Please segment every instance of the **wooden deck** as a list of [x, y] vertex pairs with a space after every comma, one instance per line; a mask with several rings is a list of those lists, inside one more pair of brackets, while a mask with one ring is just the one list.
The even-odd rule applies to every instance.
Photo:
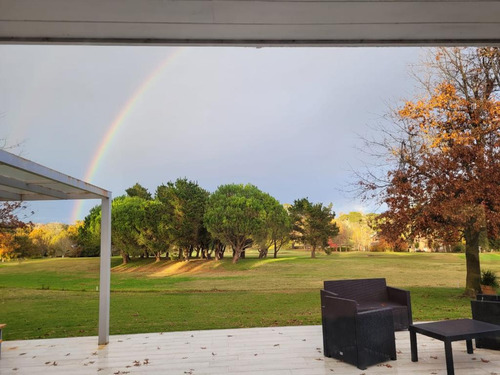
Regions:
[[[437, 375], [446, 373], [443, 343], [418, 334], [419, 363], [412, 363], [410, 359], [409, 332], [396, 332], [398, 359], [371, 367], [364, 371], [333, 359], [325, 358], [322, 353], [322, 335], [320, 326], [297, 326], [291, 327], [260, 328], [139, 334], [111, 336], [109, 345], [97, 347], [97, 337], [91, 337], [14, 341], [4, 341], [2, 345], [2, 356], [0, 360], [0, 375], [13, 374], [63, 374], [72, 375], [87, 374], [112, 375], [131, 374], [177, 374], [182, 375], [227, 374], [296, 375], [350, 374], [428, 374]], [[500, 375], [500, 351], [478, 349], [471, 355], [466, 354], [465, 342], [454, 342], [453, 347], [456, 374], [471, 375]]]

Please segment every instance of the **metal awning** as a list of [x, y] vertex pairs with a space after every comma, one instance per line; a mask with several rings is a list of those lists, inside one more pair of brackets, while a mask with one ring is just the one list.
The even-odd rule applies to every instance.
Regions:
[[48, 200], [89, 199], [99, 199], [111, 197], [111, 193], [108, 191], [38, 164], [0, 149], [0, 201], [25, 201]]
[[101, 199], [101, 237], [100, 270], [99, 322], [99, 344], [107, 344], [109, 340], [110, 275], [111, 245], [111, 192], [87, 183], [36, 163], [0, 149], [0, 201], [25, 201], [48, 200], [91, 199]]

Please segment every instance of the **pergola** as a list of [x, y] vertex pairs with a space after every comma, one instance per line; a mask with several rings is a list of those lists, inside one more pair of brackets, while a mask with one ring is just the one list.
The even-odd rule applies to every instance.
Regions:
[[107, 344], [109, 340], [110, 281], [111, 237], [111, 202], [112, 194], [108, 191], [15, 155], [0, 149], [0, 201], [28, 201], [51, 200], [96, 199], [100, 199], [102, 212], [101, 225], [100, 279], [99, 296], [99, 333], [98, 344]]

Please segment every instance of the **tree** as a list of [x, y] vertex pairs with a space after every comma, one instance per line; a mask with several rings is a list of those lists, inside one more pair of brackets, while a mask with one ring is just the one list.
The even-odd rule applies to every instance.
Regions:
[[136, 197], [121, 196], [114, 199], [112, 203], [112, 240], [113, 246], [120, 250], [122, 258], [123, 264], [127, 264], [131, 256], [144, 255], [144, 248], [139, 242], [139, 237], [141, 233], [144, 206], [146, 201], [142, 198]]
[[90, 257], [99, 256], [100, 252], [100, 239], [101, 217], [101, 206], [97, 205], [92, 208], [89, 213], [84, 219], [83, 224], [78, 229], [76, 241], [80, 249], [80, 256], [85, 257]]
[[395, 127], [379, 144], [393, 160], [384, 179], [366, 179], [360, 181], [360, 186], [367, 192], [380, 194], [380, 202], [387, 204], [387, 211], [380, 216], [380, 228], [384, 236], [392, 240], [401, 239], [410, 240], [416, 236], [440, 238], [447, 242], [454, 242], [464, 237], [466, 245], [466, 293], [472, 295], [480, 291], [480, 273], [479, 248], [481, 233], [487, 231], [490, 237], [497, 236], [500, 227], [500, 104], [498, 97], [500, 86], [500, 50], [496, 48], [442, 48], [436, 50], [434, 60], [429, 60], [426, 68], [429, 75], [422, 81], [428, 94], [419, 100], [409, 101], [394, 114]]
[[192, 252], [198, 247], [203, 247], [203, 222], [209, 194], [206, 190], [202, 189], [196, 182], [190, 181], [184, 178], [159, 186], [156, 193], [157, 199], [165, 205], [165, 213], [164, 217], [166, 228], [170, 233], [173, 243], [179, 248], [179, 259], [183, 256], [187, 260], [192, 256]]
[[327, 246], [329, 238], [336, 236], [340, 230], [334, 222], [335, 214], [332, 210], [332, 205], [325, 206], [321, 203], [312, 204], [307, 198], [303, 198], [294, 201], [294, 203], [289, 210], [293, 227], [292, 237], [299, 240], [305, 244], [311, 245], [311, 258], [315, 258], [317, 248]]
[[252, 244], [252, 237], [261, 233], [266, 223], [265, 219], [266, 215], [264, 200], [266, 196], [256, 186], [249, 184], [245, 185], [229, 184], [220, 186], [209, 198], [206, 212], [204, 218], [205, 225], [212, 236], [231, 246], [233, 250], [233, 264], [238, 261], [243, 251]]
[[[21, 246], [15, 241], [15, 231], [19, 228], [24, 228], [27, 224], [21, 220], [20, 215], [27, 207], [23, 202], [0, 202], [0, 258], [2, 261], [11, 259], [17, 257], [17, 251]], [[25, 214], [22, 218], [26, 218]]]
[[[341, 238], [343, 243], [358, 251], [365, 251], [369, 249], [374, 233], [369, 224], [370, 215], [364, 215], [360, 212], [349, 212], [349, 214], [340, 215], [337, 222], [341, 228], [342, 235]], [[348, 234], [348, 238], [344, 237]]]
[[255, 233], [254, 237], [259, 247], [259, 258], [266, 258], [270, 247], [273, 246], [273, 257], [276, 258], [279, 251], [283, 245], [285, 243], [289, 240], [289, 236], [291, 229], [291, 222], [289, 214], [281, 204], [273, 197], [263, 192], [263, 200], [265, 213], [263, 230], [259, 233]]
[[161, 261], [161, 252], [166, 252], [166, 257], [169, 258], [168, 251], [172, 239], [171, 232], [168, 230], [166, 210], [165, 205], [158, 200], [148, 200], [150, 201], [145, 201], [141, 226], [138, 237], [138, 243], [146, 248], [150, 253], [154, 254], [156, 262]]
[[144, 187], [138, 183], [136, 183], [131, 187], [125, 190], [128, 196], [131, 197], [138, 197], [146, 200], [150, 200], [153, 198], [152, 197], [148, 190]]
[[3, 261], [12, 259], [16, 257], [16, 251], [19, 247], [15, 240], [15, 237], [13, 233], [5, 232], [0, 232], [0, 261], [5, 262]]

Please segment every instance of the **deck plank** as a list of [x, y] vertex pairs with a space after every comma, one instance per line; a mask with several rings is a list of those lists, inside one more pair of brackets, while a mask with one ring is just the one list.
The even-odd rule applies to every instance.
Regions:
[[[110, 336], [110, 345], [98, 347], [96, 337], [91, 337], [14, 341], [3, 341], [0, 374], [69, 374], [73, 375], [94, 374], [102, 375], [115, 374], [142, 374], [203, 375], [228, 374], [291, 375], [362, 374], [446, 374], [443, 342], [418, 335], [419, 363], [410, 362], [409, 332], [396, 332], [397, 361], [392, 361], [373, 366], [362, 372], [355, 367], [323, 356], [321, 326], [301, 326], [296, 327], [280, 327], [137, 334]], [[485, 375], [500, 374], [500, 352], [482, 349], [476, 349], [473, 355], [467, 355], [465, 341], [452, 343], [456, 375]]]

